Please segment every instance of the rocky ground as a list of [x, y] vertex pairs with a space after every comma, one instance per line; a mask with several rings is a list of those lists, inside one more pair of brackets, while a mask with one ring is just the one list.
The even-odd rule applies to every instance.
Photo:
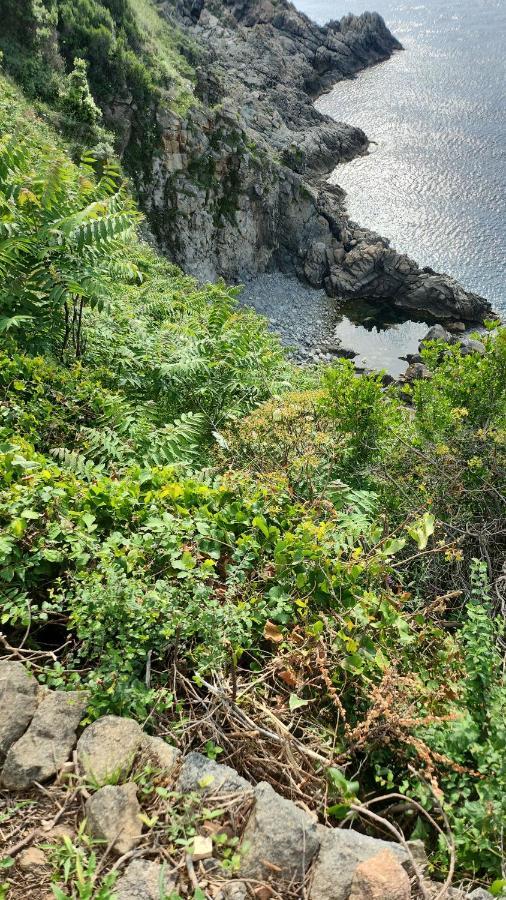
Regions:
[[72, 896], [105, 900], [163, 900], [188, 897], [201, 900], [259, 900], [301, 898], [308, 900], [410, 900], [417, 897], [485, 900], [491, 896], [480, 889], [468, 893], [429, 882], [423, 874], [427, 862], [421, 842], [406, 842], [399, 831], [397, 843], [374, 838], [354, 830], [321, 826], [313, 813], [276, 793], [265, 780], [253, 786], [232, 768], [194, 751], [185, 755], [159, 737], [149, 735], [132, 719], [106, 715], [82, 730], [79, 725], [87, 704], [86, 692], [59, 692], [40, 687], [31, 672], [15, 659], [0, 661], [0, 824], [4, 848], [4, 885], [10, 899], [52, 900]]
[[428, 335], [433, 339], [439, 338], [451, 343], [460, 342], [464, 353], [482, 346], [468, 338], [466, 326], [464, 322], [449, 322], [449, 330], [439, 325], [431, 327], [422, 322], [406, 322], [392, 323], [383, 328], [377, 327], [377, 320], [370, 321], [367, 316], [361, 320], [366, 324], [357, 324], [345, 315], [347, 309], [340, 310], [338, 303], [323, 291], [310, 288], [297, 279], [277, 272], [261, 275], [245, 283], [240, 298], [241, 305], [253, 308], [268, 321], [271, 330], [278, 334], [283, 344], [290, 349], [293, 359], [302, 364], [330, 363], [339, 358], [352, 359], [358, 371], [370, 370], [384, 370], [395, 379], [402, 379], [407, 371], [408, 379], [421, 370], [409, 368], [410, 363], [421, 363], [419, 348]]

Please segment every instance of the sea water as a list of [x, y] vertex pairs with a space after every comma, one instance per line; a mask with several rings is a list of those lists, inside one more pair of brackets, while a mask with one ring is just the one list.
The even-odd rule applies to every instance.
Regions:
[[387, 61], [358, 74], [354, 79], [342, 81], [316, 102], [319, 109], [337, 119], [362, 127], [372, 142], [368, 155], [338, 166], [330, 178], [346, 190], [348, 211], [353, 219], [389, 238], [395, 248], [412, 256], [419, 263], [457, 277], [465, 287], [486, 296], [506, 319], [506, 226], [505, 203], [506, 169], [506, 0], [411, 0], [295, 0], [295, 6], [320, 23], [371, 8], [380, 13], [405, 48]]

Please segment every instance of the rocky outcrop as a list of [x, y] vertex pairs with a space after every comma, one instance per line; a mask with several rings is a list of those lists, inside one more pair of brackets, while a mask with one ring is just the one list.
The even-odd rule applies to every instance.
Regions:
[[367, 151], [367, 137], [361, 130], [333, 120], [314, 109], [313, 99], [333, 83], [387, 57], [401, 46], [378, 15], [349, 16], [320, 28], [285, 0], [179, 0], [174, 4], [159, 2], [160, 11], [173, 25], [184, 28], [200, 51], [196, 85], [200, 103], [182, 117], [161, 102], [155, 117], [161, 142], [138, 189], [154, 235], [162, 250], [189, 272], [204, 280], [223, 276], [230, 281], [241, 281], [262, 272], [278, 269], [295, 274], [341, 300], [366, 299], [394, 306], [412, 314], [447, 320], [479, 321], [490, 309], [485, 300], [461, 287], [453, 278], [420, 267], [411, 258], [397, 253], [385, 239], [348, 221], [343, 192], [323, 179], [338, 163]]

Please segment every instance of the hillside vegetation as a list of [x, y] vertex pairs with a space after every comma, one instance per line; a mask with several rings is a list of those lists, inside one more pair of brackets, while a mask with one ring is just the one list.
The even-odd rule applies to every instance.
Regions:
[[[0, 76], [0, 590], [3, 653], [29, 661], [40, 681], [55, 688], [90, 688], [89, 721], [106, 712], [135, 716], [150, 730], [232, 760], [251, 778], [268, 777], [288, 794], [312, 804], [322, 818], [372, 829], [371, 809], [427, 844], [433, 872], [444, 877], [452, 859], [459, 878], [501, 888], [506, 794], [506, 689], [504, 677], [506, 402], [506, 330], [490, 325], [485, 354], [461, 355], [459, 347], [430, 343], [422, 353], [433, 378], [384, 389], [380, 375], [357, 376], [348, 361], [320, 370], [293, 367], [260, 318], [237, 307], [236, 290], [221, 284], [200, 286], [152, 251], [139, 236], [141, 218], [117, 165], [99, 152], [72, 159], [63, 138], [51, 131], [54, 113], [36, 113], [11, 80]], [[110, 20], [123, 5], [83, 0], [78, 4], [57, 3], [62, 23], [83, 5], [106, 42]], [[125, 80], [136, 77], [136, 24], [130, 13], [117, 40]], [[31, 64], [18, 49], [14, 27], [4, 50], [10, 69]], [[96, 92], [118, 73], [89, 68]], [[77, 114], [86, 116], [94, 97], [81, 92]], [[242, 732], [233, 714], [238, 708], [243, 716]]]

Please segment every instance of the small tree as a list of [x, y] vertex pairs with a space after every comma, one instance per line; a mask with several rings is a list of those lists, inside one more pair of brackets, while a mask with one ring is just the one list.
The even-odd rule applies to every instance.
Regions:
[[74, 68], [67, 77], [60, 99], [60, 104], [63, 111], [73, 125], [84, 126], [85, 130], [92, 139], [96, 138], [101, 119], [101, 112], [94, 100], [88, 84], [86, 61], [77, 57], [74, 61]]
[[101, 179], [95, 180], [93, 157], [84, 161], [78, 167], [47, 149], [38, 161], [36, 170], [32, 169], [31, 148], [8, 135], [0, 145], [0, 331], [23, 327], [25, 345], [43, 350], [49, 347], [79, 358], [84, 352], [84, 321], [86, 308], [101, 308], [106, 305], [117, 281], [139, 278], [137, 267], [129, 261], [132, 237], [140, 216], [124, 188], [118, 168], [113, 164], [103, 164]]

